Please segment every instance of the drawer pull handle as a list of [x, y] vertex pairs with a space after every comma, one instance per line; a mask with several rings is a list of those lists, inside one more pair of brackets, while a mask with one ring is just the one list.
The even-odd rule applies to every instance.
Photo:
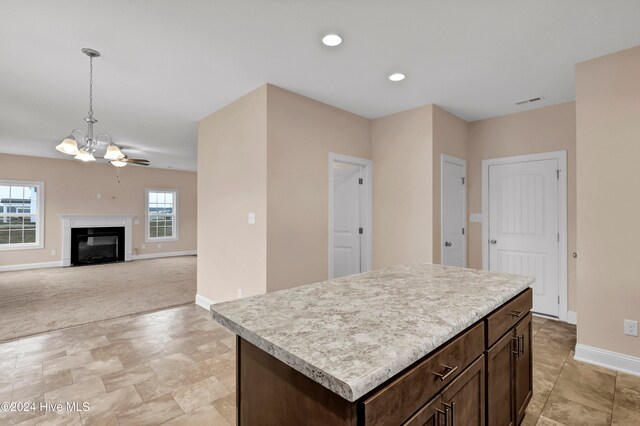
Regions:
[[520, 355], [520, 337], [518, 336], [514, 337], [512, 339], [515, 343], [516, 348], [514, 349], [516, 350], [512, 350], [512, 354], [516, 355], [517, 359]]
[[[445, 407], [445, 411], [449, 411], [450, 409], [450, 413], [451, 425], [449, 426], [455, 426], [455, 402], [451, 402], [451, 404], [443, 403], [446, 408]], [[446, 421], [445, 419], [445, 423], [446, 425]]]
[[523, 311], [518, 311], [512, 310], [514, 311], [510, 311], [509, 314], [510, 315], [515, 317], [518, 318], [525, 312]]
[[448, 365], [443, 365], [446, 371], [447, 372], [443, 373], [434, 372], [435, 375], [439, 377], [441, 381], [445, 381], [448, 378], [455, 372], [456, 372], [458, 368], [457, 366], [453, 367], [447, 366]]
[[438, 413], [437, 418], [438, 416], [437, 423], [439, 425], [441, 425], [440, 416], [444, 417], [444, 421], [443, 426], [448, 426], [448, 408], [447, 411], [444, 411], [440, 409], [436, 409], [437, 413]]
[[519, 344], [518, 344], [520, 352], [520, 355], [524, 356], [525, 352], [525, 335], [523, 334], [518, 338], [522, 340], [520, 341], [519, 339]]

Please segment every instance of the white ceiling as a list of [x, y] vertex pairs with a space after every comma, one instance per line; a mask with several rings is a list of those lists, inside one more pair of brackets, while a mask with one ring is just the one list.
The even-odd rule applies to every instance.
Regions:
[[[0, 0], [0, 152], [65, 158], [52, 147], [73, 128], [83, 126], [87, 109], [88, 59], [79, 52], [82, 47], [96, 48], [104, 55], [95, 62], [94, 109], [98, 132], [108, 132], [120, 144], [134, 148], [126, 151], [130, 157], [148, 158], [155, 167], [196, 170], [197, 121], [203, 117], [267, 82], [367, 117], [376, 117], [433, 102], [465, 119], [474, 120], [574, 100], [574, 63], [640, 44], [640, 0], [414, 0], [227, 0], [223, 1], [167, 0], [56, 0]], [[345, 41], [338, 48], [328, 49], [319, 42], [325, 32], [338, 32]], [[527, 106], [515, 106], [514, 101], [542, 95], [546, 100]], [[407, 74], [407, 80], [393, 84], [386, 79], [394, 70]]]

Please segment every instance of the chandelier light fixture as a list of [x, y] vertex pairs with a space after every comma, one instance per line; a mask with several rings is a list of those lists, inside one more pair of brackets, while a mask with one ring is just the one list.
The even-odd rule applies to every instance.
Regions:
[[[96, 161], [94, 154], [106, 144], [106, 151], [103, 158], [109, 161], [116, 167], [125, 167], [128, 163], [148, 166], [150, 161], [141, 159], [129, 159], [113, 141], [111, 137], [105, 133], [99, 134], [94, 137], [94, 125], [98, 120], [93, 117], [93, 59], [99, 57], [100, 53], [93, 49], [87, 48], [83, 48], [81, 52], [89, 57], [89, 107], [88, 116], [83, 119], [87, 124], [87, 131], [86, 133], [79, 129], [74, 129], [60, 144], [56, 146], [57, 150], [65, 154], [74, 156], [74, 158], [85, 162], [91, 162]], [[100, 142], [100, 138], [105, 139]]]

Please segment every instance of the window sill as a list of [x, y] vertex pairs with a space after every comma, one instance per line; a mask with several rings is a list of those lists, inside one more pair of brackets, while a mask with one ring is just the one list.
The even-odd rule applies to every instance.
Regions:
[[156, 238], [145, 238], [145, 243], [164, 242], [174, 242], [180, 240], [176, 237], [158, 237]]

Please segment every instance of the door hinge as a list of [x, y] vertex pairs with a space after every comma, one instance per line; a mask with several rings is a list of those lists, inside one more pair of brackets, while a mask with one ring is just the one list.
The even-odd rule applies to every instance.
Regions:
[[465, 229], [463, 226], [462, 231], [462, 235], [466, 234], [465, 233]]
[[559, 181], [560, 174], [560, 170], [556, 170], [557, 178]]
[[465, 183], [465, 179], [467, 178], [463, 177], [462, 178], [462, 183], [464, 186]]
[[363, 178], [359, 178], [359, 184], [362, 185], [363, 183]]
[[361, 226], [359, 229], [359, 234], [363, 234], [363, 229]]

